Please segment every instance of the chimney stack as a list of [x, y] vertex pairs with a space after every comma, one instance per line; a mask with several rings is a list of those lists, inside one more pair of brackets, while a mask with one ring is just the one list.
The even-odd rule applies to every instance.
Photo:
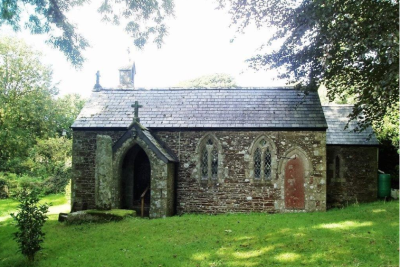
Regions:
[[120, 77], [120, 85], [123, 87], [127, 87], [134, 88], [134, 77], [136, 73], [135, 62], [132, 63], [134, 64], [126, 66], [119, 69]]

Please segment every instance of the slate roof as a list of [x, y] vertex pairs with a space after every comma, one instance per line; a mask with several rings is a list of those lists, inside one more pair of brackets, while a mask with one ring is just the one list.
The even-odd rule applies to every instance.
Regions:
[[313, 92], [306, 96], [302, 92], [286, 87], [276, 88], [226, 89], [154, 89], [150, 90], [104, 89], [93, 93], [85, 105], [80, 114], [72, 126], [73, 129], [84, 128], [126, 128], [132, 123], [134, 109], [130, 106], [137, 100], [143, 107], [138, 111], [142, 126], [150, 128], [314, 128], [325, 129], [327, 126], [319, 99], [318, 94]]
[[349, 119], [348, 117], [350, 113], [351, 114], [353, 107], [352, 105], [332, 105], [328, 106], [323, 106], [325, 117], [328, 124], [326, 143], [329, 145], [366, 145], [375, 146], [379, 144], [373, 131], [371, 127], [361, 132], [352, 132], [355, 128], [357, 122], [355, 121], [350, 122], [349, 126], [345, 131], [344, 129]]

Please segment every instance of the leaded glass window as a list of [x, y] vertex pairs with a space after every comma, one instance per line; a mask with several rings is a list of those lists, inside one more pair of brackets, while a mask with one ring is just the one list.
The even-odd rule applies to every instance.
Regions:
[[254, 154], [254, 178], [256, 179], [260, 179], [261, 177], [261, 152], [260, 148], [257, 148]]
[[271, 179], [271, 153], [268, 147], [266, 151], [265, 150], [264, 165], [264, 175], [265, 179]]
[[218, 152], [216, 148], [214, 148], [211, 153], [212, 157], [211, 167], [212, 179], [217, 179], [218, 177]]
[[201, 173], [202, 179], [208, 179], [208, 152], [205, 146], [202, 152], [201, 159]]
[[203, 144], [202, 148], [201, 146], [200, 163], [201, 179], [204, 180], [218, 180], [218, 169], [219, 165], [218, 158], [218, 150], [216, 142], [212, 138], [208, 138]]
[[262, 138], [261, 140], [256, 142], [255, 145], [256, 146], [253, 151], [253, 168], [254, 174], [253, 179], [258, 180], [268, 180], [272, 179], [272, 165], [273, 167], [272, 160], [272, 152], [271, 147], [269, 143], [266, 139]]

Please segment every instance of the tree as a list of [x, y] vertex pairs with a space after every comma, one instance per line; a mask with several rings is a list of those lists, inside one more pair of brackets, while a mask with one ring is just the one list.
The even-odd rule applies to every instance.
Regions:
[[[32, 169], [44, 168], [35, 158], [36, 150], [42, 146], [41, 152], [45, 153], [47, 149], [54, 149], [46, 153], [57, 153], [58, 146], [50, 144], [60, 143], [64, 144], [59, 137], [66, 131], [66, 138], [71, 139], [70, 126], [77, 117], [85, 102], [79, 95], [71, 94], [56, 98], [58, 92], [52, 81], [52, 70], [41, 63], [41, 54], [27, 46], [23, 41], [11, 38], [2, 38], [0, 42], [0, 157], [0, 171], [7, 171], [17, 173], [31, 173]], [[71, 156], [64, 155], [64, 162]], [[55, 173], [46, 173], [50, 176]], [[62, 162], [62, 158], [56, 160]], [[65, 166], [61, 162], [59, 166]], [[67, 143], [64, 147], [68, 147]]]
[[71, 126], [79, 114], [85, 103], [85, 101], [80, 95], [76, 94], [68, 94], [63, 96], [56, 99], [54, 104], [56, 107], [55, 122], [56, 120], [56, 127], [58, 135], [62, 135], [62, 132], [65, 131], [67, 137], [71, 139]]
[[327, 89], [324, 84], [321, 84], [318, 90], [319, 97], [322, 105], [326, 105], [330, 103], [341, 104], [354, 104], [355, 100], [353, 95], [350, 95], [346, 93], [341, 95], [340, 97], [336, 97], [335, 99], [331, 100], [329, 99], [327, 93], [328, 95]]
[[234, 88], [238, 87], [233, 77], [227, 74], [213, 74], [209, 75], [205, 75], [194, 79], [181, 82], [177, 84], [178, 87], [193, 88], [213, 88], [217, 87], [222, 88]]
[[49, 175], [56, 175], [63, 174], [65, 169], [69, 169], [71, 164], [72, 148], [72, 140], [62, 136], [63, 137], [58, 137], [39, 140], [37, 142], [33, 147], [29, 149], [29, 158], [24, 164], [30, 165], [30, 170], [33, 175], [37, 177]]
[[[68, 12], [75, 7], [90, 3], [90, 0], [75, 0], [71, 1], [53, 0], [46, 1], [26, 0], [3, 0], [0, 9], [0, 25], [5, 24], [11, 25], [15, 31], [20, 30], [23, 24], [33, 34], [47, 34], [49, 38], [47, 42], [64, 53], [68, 60], [76, 67], [81, 67], [84, 61], [83, 52], [89, 45], [88, 41], [80, 34], [77, 31], [77, 26], [71, 23], [68, 17]], [[133, 37], [135, 46], [142, 48], [146, 43], [150, 36], [154, 36], [153, 42], [160, 46], [163, 42], [164, 36], [168, 33], [165, 23], [166, 17], [173, 16], [174, 0], [143, 0], [145, 1], [117, 0], [113, 1], [103, 0], [98, 7], [98, 11], [102, 16], [102, 21], [120, 25], [121, 22], [125, 24], [125, 31]], [[26, 17], [24, 11], [29, 14]]]
[[18, 231], [14, 234], [14, 238], [18, 243], [19, 249], [23, 255], [27, 256], [29, 261], [32, 262], [34, 261], [34, 257], [37, 251], [41, 250], [41, 244], [44, 240], [45, 233], [41, 230], [47, 218], [48, 205], [46, 204], [38, 206], [39, 199], [37, 193], [33, 191], [29, 193], [25, 188], [18, 194], [18, 199], [20, 203], [18, 207], [19, 209], [18, 214], [11, 213], [12, 218], [17, 222], [17, 227]]
[[353, 0], [305, 0], [301, 1], [293, 0], [272, 0], [268, 1], [256, 0], [249, 1], [243, 0], [219, 0], [219, 8], [229, 8], [232, 18], [232, 23], [237, 25], [238, 32], [243, 32], [250, 23], [254, 23], [258, 27], [276, 27], [277, 31], [266, 43], [268, 47], [272, 44], [282, 42], [280, 48], [271, 52], [261, 53], [249, 59], [249, 66], [255, 69], [266, 69], [275, 68], [280, 71], [279, 78], [286, 78], [290, 83], [298, 82], [298, 87], [307, 90], [317, 90], [319, 85], [324, 84], [328, 89], [328, 97], [332, 101], [336, 98], [341, 98], [345, 95], [354, 95], [354, 109], [350, 119], [357, 119], [362, 113], [365, 119], [359, 121], [359, 130], [365, 129], [374, 122], [382, 121], [385, 116], [399, 102], [399, 23], [398, 19], [399, 9], [398, 0], [367, 0], [363, 1]]
[[393, 147], [395, 147], [397, 151], [399, 148], [399, 103], [397, 102], [393, 107], [393, 108], [389, 110], [382, 120], [377, 122], [374, 122], [373, 126], [378, 138], [381, 142], [390, 141]]
[[28, 149], [35, 144], [37, 139], [44, 139], [54, 136], [56, 133], [55, 113], [56, 109], [52, 98], [57, 94], [57, 90], [52, 84], [52, 75], [51, 68], [40, 63], [40, 54], [27, 46], [21, 40], [9, 38], [4, 38], [0, 40], [0, 148], [0, 170], [7, 170], [9, 166], [17, 165], [22, 159], [28, 155]]

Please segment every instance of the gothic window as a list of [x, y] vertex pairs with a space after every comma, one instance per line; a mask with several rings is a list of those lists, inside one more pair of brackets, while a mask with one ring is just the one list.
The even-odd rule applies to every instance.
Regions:
[[259, 148], [257, 148], [254, 154], [254, 178], [256, 179], [260, 179], [261, 177], [261, 149]]
[[269, 148], [267, 148], [265, 152], [264, 165], [264, 177], [267, 179], [271, 179], [271, 153]]
[[343, 173], [343, 161], [341, 156], [337, 155], [334, 157], [333, 166], [333, 173], [332, 182], [344, 182]]
[[340, 160], [339, 156], [336, 156], [335, 161], [335, 177], [336, 179], [340, 178]]
[[252, 155], [252, 159], [250, 168], [252, 168], [253, 172], [253, 177], [250, 177], [255, 181], [259, 181], [270, 180], [272, 179], [273, 169], [274, 164], [273, 163], [273, 156], [272, 152], [275, 151], [273, 146], [272, 146], [271, 142], [267, 141], [267, 137], [262, 137], [257, 139], [257, 141], [253, 145], [252, 151], [253, 151]]
[[208, 180], [208, 152], [206, 148], [204, 148], [202, 153], [201, 156], [201, 171], [202, 179]]
[[213, 148], [212, 152], [211, 153], [211, 158], [212, 156], [211, 163], [211, 176], [214, 180], [218, 178], [218, 152], [216, 148]]
[[207, 181], [218, 180], [220, 170], [219, 169], [219, 154], [217, 141], [209, 135], [200, 145], [200, 164], [201, 180]]

